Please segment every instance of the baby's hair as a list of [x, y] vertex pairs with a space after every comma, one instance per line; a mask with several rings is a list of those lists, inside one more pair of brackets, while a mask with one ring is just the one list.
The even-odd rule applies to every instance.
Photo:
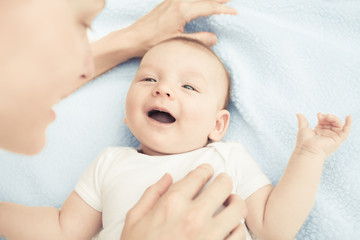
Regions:
[[213, 51], [213, 50], [206, 45], [200, 41], [196, 39], [187, 37], [179, 36], [171, 38], [170, 38], [158, 43], [158, 45], [164, 43], [172, 41], [180, 41], [197, 46], [201, 47], [204, 49], [205, 49], [215, 57], [221, 65], [222, 66], [225, 73], [225, 75], [227, 83], [227, 90], [224, 105], [224, 109], [228, 109], [229, 101], [230, 101], [231, 87], [231, 82], [230, 75], [227, 70], [225, 66], [220, 59]]

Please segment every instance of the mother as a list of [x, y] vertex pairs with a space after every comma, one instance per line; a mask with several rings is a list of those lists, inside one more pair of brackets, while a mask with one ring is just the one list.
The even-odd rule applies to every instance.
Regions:
[[[235, 10], [225, 6], [226, 0], [166, 0], [161, 3], [148, 14], [129, 27], [113, 32], [91, 46], [88, 41], [86, 32], [92, 21], [105, 5], [104, 0], [3, 0], [0, 5], [0, 148], [22, 154], [31, 155], [39, 153], [45, 147], [47, 126], [57, 117], [52, 107], [62, 99], [94, 77], [133, 57], [140, 57], [152, 46], [162, 40], [178, 35], [182, 35], [185, 24], [195, 18], [213, 14], [236, 14]], [[212, 176], [212, 168], [205, 164], [189, 173], [183, 180], [173, 184], [170, 176], [165, 173], [164, 177], [146, 191], [141, 199], [128, 214], [123, 233], [122, 239], [146, 239], [151, 233], [152, 239], [168, 239], [173, 236], [182, 239], [239, 239], [243, 234], [239, 218], [247, 213], [242, 200], [226, 191], [231, 185], [231, 180], [225, 176], [215, 178], [208, 191], [201, 193], [210, 199], [208, 205], [199, 204], [194, 196]], [[216, 35], [206, 32], [191, 34], [210, 46], [216, 43]], [[222, 212], [214, 217], [212, 213], [223, 203], [227, 199], [228, 205]], [[168, 214], [174, 200], [176, 200], [178, 210]]]

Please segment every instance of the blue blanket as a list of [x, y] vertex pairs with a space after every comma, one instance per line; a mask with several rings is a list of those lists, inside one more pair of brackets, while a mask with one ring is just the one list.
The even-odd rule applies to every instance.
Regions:
[[[294, 147], [297, 129], [296, 113], [304, 113], [311, 126], [316, 125], [316, 112], [334, 113], [342, 119], [349, 115], [353, 115], [353, 126], [350, 136], [337, 152], [329, 157], [324, 167], [319, 189], [313, 209], [298, 234], [297, 239], [336, 240], [359, 239], [360, 231], [360, 135], [360, 85], [360, 2], [356, 0], [339, 1], [327, 0], [274, 0], [270, 1], [254, 0], [234, 0], [227, 4], [239, 10], [237, 16], [215, 16], [200, 18], [188, 24], [186, 30], [190, 32], [207, 30], [217, 34], [219, 42], [213, 49], [223, 61], [231, 74], [233, 87], [230, 107], [232, 118], [226, 140], [236, 140], [242, 142], [274, 184], [279, 180]], [[137, 142], [123, 123], [126, 92], [138, 66], [138, 60], [132, 60], [119, 66], [85, 86], [56, 106], [57, 120], [48, 128], [48, 142], [44, 151], [37, 156], [27, 157], [0, 151], [0, 201], [10, 201], [35, 206], [60, 206], [72, 190], [78, 178], [86, 167], [104, 147], [122, 145], [137, 146]], [[160, 0], [140, 0], [124, 1], [108, 0], [106, 8], [95, 21], [93, 35], [99, 38], [113, 30], [127, 26], [152, 9]]]

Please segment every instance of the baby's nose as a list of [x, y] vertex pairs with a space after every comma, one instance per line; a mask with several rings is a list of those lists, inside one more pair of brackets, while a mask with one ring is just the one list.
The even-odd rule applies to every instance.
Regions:
[[171, 97], [171, 94], [168, 92], [166, 92], [162, 93], [162, 92], [157, 90], [156, 93], [156, 95], [166, 95], [167, 97]]
[[159, 84], [154, 90], [154, 92], [153, 92], [155, 96], [160, 96], [169, 98], [173, 98], [174, 97], [174, 93], [171, 88], [171, 87], [166, 84]]

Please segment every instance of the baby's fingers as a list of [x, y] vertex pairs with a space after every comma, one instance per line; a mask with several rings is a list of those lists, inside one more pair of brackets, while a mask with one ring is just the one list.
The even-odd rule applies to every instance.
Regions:
[[341, 120], [337, 117], [333, 115], [329, 114], [326, 114], [318, 113], [318, 117], [319, 123], [318, 121], [318, 126], [324, 129], [329, 129], [336, 132], [344, 141], [348, 136], [349, 135], [352, 123], [352, 117], [347, 115], [344, 126], [343, 124], [342, 126]]
[[308, 128], [309, 126], [308, 122], [306, 118], [303, 114], [296, 114], [298, 121], [298, 127], [299, 131], [301, 129]]
[[345, 122], [345, 123], [340, 133], [341, 138], [346, 139], [348, 136], [350, 132], [352, 123], [352, 116], [347, 116]]
[[341, 129], [342, 128], [342, 124], [340, 119], [334, 115], [330, 114], [325, 114], [319, 113], [317, 114], [318, 120], [318, 125], [321, 126], [327, 126], [333, 128], [337, 128]]

